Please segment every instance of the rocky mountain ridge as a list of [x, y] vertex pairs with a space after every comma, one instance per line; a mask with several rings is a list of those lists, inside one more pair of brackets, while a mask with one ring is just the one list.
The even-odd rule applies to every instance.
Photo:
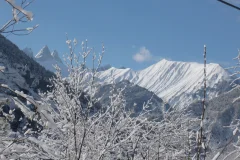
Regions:
[[1, 35], [0, 36], [0, 66], [4, 66], [5, 68], [4, 72], [0, 72], [0, 83], [8, 85], [11, 89], [18, 90], [26, 92], [37, 92], [38, 89], [45, 91], [47, 90], [47, 85], [51, 84], [50, 83], [49, 78], [54, 76], [53, 72], [48, 71], [34, 60], [30, 57], [24, 54], [24, 52], [20, 50], [17, 46], [7, 39]]
[[[117, 83], [118, 82], [124, 80], [128, 80], [133, 83], [145, 88], [153, 92], [161, 98], [162, 98], [171, 105], [178, 108], [182, 108], [187, 106], [197, 99], [201, 99], [203, 90], [203, 77], [204, 79], [203, 71], [204, 65], [199, 63], [191, 62], [184, 62], [170, 61], [163, 59], [157, 63], [150, 66], [144, 69], [139, 71], [135, 71], [129, 68], [123, 69], [119, 69], [112, 67], [109, 69], [98, 73], [98, 77], [102, 82], [107, 83], [111, 83], [112, 79], [112, 75]], [[207, 94], [210, 99], [217, 96], [226, 91], [231, 89], [230, 84], [233, 78], [231, 77], [229, 72], [224, 69], [218, 64], [212, 63], [207, 64], [207, 87], [208, 91]]]
[[55, 50], [52, 51], [52, 53], [46, 44], [35, 56], [33, 56], [34, 54], [30, 48], [26, 48], [22, 50], [26, 53], [25, 54], [32, 56], [33, 59], [48, 70], [52, 72], [54, 72], [56, 71], [54, 67], [54, 65], [58, 65], [61, 69], [63, 77], [64, 76], [68, 76], [68, 70], [66, 65], [64, 65], [64, 64], [59, 56], [58, 52]]

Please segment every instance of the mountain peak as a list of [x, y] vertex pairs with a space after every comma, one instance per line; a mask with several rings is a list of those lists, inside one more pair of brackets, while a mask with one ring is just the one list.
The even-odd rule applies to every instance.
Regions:
[[46, 45], [45, 44], [41, 50], [46, 51], [50, 51], [48, 46]]
[[[184, 65], [194, 65], [203, 66], [204, 64], [200, 62], [186, 61], [178, 61], [170, 60], [163, 58], [165, 59], [162, 59], [158, 62], [152, 65], [162, 64], [166, 65], [166, 63], [169, 64]], [[211, 66], [212, 67], [218, 67], [222, 68], [221, 65], [220, 65], [217, 63], [207, 63], [207, 67]]]
[[47, 45], [45, 45], [38, 53], [35, 57], [37, 59], [34, 59], [48, 70], [49, 70], [53, 72], [57, 71], [56, 70], [53, 65], [57, 65], [56, 64], [61, 68], [62, 75], [64, 76], [68, 76], [68, 69], [62, 61], [58, 54], [59, 53], [55, 50], [51, 53]]
[[169, 61], [166, 59], [164, 58], [159, 61], [161, 62]]
[[165, 58], [161, 59], [158, 63], [198, 63], [196, 62], [189, 62], [181, 61], [177, 61], [169, 59], [166, 59]]
[[[203, 86], [204, 76], [204, 64], [193, 62], [170, 61], [163, 58], [162, 60], [142, 70], [136, 72], [130, 69], [121, 69], [111, 68], [108, 70], [99, 73], [99, 78], [104, 82], [110, 83], [111, 82], [109, 77], [114, 76], [116, 82], [123, 80], [128, 80], [133, 83], [145, 88], [153, 92], [157, 95], [165, 100], [175, 107], [182, 108], [188, 105], [194, 101], [198, 97], [197, 95], [201, 96]], [[208, 98], [210, 99], [216, 96], [222, 92], [221, 88], [223, 84], [225, 85], [231, 83], [231, 78], [229, 73], [225, 70], [218, 64], [214, 63], [206, 64], [207, 70], [207, 86], [209, 89], [209, 93]]]
[[49, 49], [47, 45], [45, 45], [37, 54], [35, 57], [38, 61], [44, 61], [50, 59], [52, 59], [52, 57]]

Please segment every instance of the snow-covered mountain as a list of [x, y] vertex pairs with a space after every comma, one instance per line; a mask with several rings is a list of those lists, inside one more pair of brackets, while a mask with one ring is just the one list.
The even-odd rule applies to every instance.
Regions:
[[[145, 88], [154, 93], [172, 106], [179, 108], [182, 108], [192, 103], [193, 101], [201, 99], [203, 92], [203, 64], [198, 63], [194, 62], [184, 62], [170, 61], [163, 59], [157, 63], [150, 66], [144, 69], [139, 71], [135, 71], [129, 68], [125, 68], [120, 69], [109, 66], [103, 69], [98, 72], [98, 78], [103, 82], [107, 84], [112, 82], [112, 75], [117, 83], [124, 80], [128, 80], [133, 83]], [[225, 91], [230, 89], [229, 83], [230, 84], [232, 80], [229, 73], [225, 70], [218, 64], [212, 63], [207, 64], [207, 95], [209, 99], [217, 96]], [[48, 46], [44, 46], [38, 53], [35, 57], [35, 60], [47, 69], [53, 72], [55, 72], [54, 64], [57, 64], [62, 70], [63, 76], [68, 76], [68, 71], [66, 65], [64, 65], [56, 50], [51, 53]], [[26, 53], [29, 54], [29, 48]]]
[[[49, 78], [53, 77], [53, 73], [48, 71], [31, 58], [31, 51], [29, 48], [24, 50], [29, 52], [28, 56], [22, 51], [14, 44], [10, 41], [1, 35], [0, 36], [0, 66], [4, 66], [5, 68], [4, 72], [0, 72], [0, 84], [4, 84], [7, 85], [14, 90], [17, 90], [25, 92], [23, 93], [33, 94], [34, 90], [36, 93], [39, 89], [46, 92], [47, 88], [48, 90], [47, 85], [51, 85], [50, 84]], [[8, 90], [6, 90], [2, 88], [0, 88], [0, 92], [3, 93], [8, 93]]]
[[51, 59], [53, 59], [50, 51], [47, 45], [45, 45], [37, 54], [35, 57], [37, 60], [38, 61], [45, 61]]
[[68, 74], [68, 70], [66, 65], [64, 65], [64, 64], [59, 56], [57, 51], [55, 50], [51, 53], [47, 45], [45, 45], [37, 54], [35, 57], [35, 60], [44, 67], [48, 70], [53, 71], [51, 72], [55, 72], [56, 71], [54, 67], [54, 65], [58, 64], [57, 65], [61, 68], [61, 70], [63, 76], [67, 76]]
[[[98, 72], [98, 77], [104, 82], [111, 83], [112, 79], [112, 75], [117, 83], [118, 82], [126, 79], [133, 83], [145, 88], [153, 92], [161, 98], [162, 98], [173, 106], [180, 108], [187, 106], [195, 100], [199, 99], [202, 95], [203, 87], [203, 64], [192, 62], [184, 62], [170, 61], [163, 59], [157, 63], [150, 66], [145, 69], [138, 71], [134, 71], [130, 68], [122, 69], [117, 69], [113, 67], [105, 71]], [[228, 89], [228, 85], [231, 81], [230, 74], [219, 65], [220, 64], [211, 63], [207, 65], [207, 94], [209, 99], [217, 96]]]

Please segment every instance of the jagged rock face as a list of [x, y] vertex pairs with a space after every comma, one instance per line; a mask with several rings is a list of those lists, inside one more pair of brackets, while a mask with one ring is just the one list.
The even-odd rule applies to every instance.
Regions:
[[57, 51], [55, 50], [51, 53], [48, 47], [49, 46], [44, 46], [37, 54], [35, 57], [35, 59], [37, 62], [48, 70], [54, 72], [57, 70], [54, 67], [54, 65], [59, 65], [57, 66], [61, 68], [61, 72], [64, 77], [68, 76], [68, 69], [66, 65], [64, 65], [64, 64], [59, 56]]
[[49, 78], [55, 75], [53, 73], [48, 71], [31, 58], [28, 56], [15, 45], [4, 37], [0, 35], [0, 65], [5, 67], [6, 68], [4, 72], [0, 72], [0, 83], [5, 84], [9, 86], [13, 89], [21, 90], [27, 92], [31, 91], [32, 90], [36, 91], [39, 89], [43, 91], [45, 91], [49, 88], [46, 86], [50, 84]]
[[[203, 69], [204, 65], [202, 64], [191, 62], [182, 62], [170, 61], [163, 59], [157, 63], [139, 71], [135, 71], [129, 68], [119, 69], [112, 67], [108, 65], [99, 69], [98, 72], [98, 77], [101, 82], [108, 84], [112, 83], [112, 75], [117, 83], [124, 80], [128, 80], [131, 82], [149, 90], [155, 93], [159, 97], [163, 99], [167, 102], [172, 106], [179, 109], [186, 107], [194, 101], [202, 98], [203, 92], [203, 82], [204, 74]], [[225, 70], [218, 64], [211, 63], [207, 65], [207, 88], [208, 90], [207, 95], [210, 99], [216, 97], [222, 93], [231, 89], [229, 85], [232, 80], [229, 73]], [[64, 77], [68, 76], [68, 69], [62, 62], [58, 55], [57, 51], [50, 52], [49, 48], [46, 46], [44, 46], [35, 57], [36, 61], [38, 62], [47, 69], [53, 72], [55, 72], [54, 64], [57, 64], [62, 70], [62, 74]]]
[[[117, 69], [113, 67], [105, 71], [98, 72], [98, 78], [102, 81], [106, 83], [111, 83], [112, 78], [111, 80], [112, 74], [117, 82], [121, 81], [125, 79], [131, 82], [147, 89], [153, 92], [161, 98], [168, 102], [171, 106], [175, 106], [177, 108], [182, 108], [187, 106], [193, 102], [193, 101], [202, 97], [204, 72], [203, 71], [203, 64], [196, 63], [192, 62], [182, 62], [170, 61], [163, 59], [157, 63], [145, 69], [136, 72], [129, 68], [123, 69]], [[212, 98], [217, 96], [221, 93], [225, 91], [231, 89], [228, 87], [232, 80], [229, 73], [225, 70], [218, 64], [211, 63], [207, 65], [207, 84], [209, 92], [207, 93], [209, 98]]]
[[59, 53], [55, 50], [51, 53], [47, 45], [45, 45], [36, 55], [35, 57], [37, 61], [42, 61], [55, 60], [57, 62], [62, 63], [62, 61], [58, 54]]
[[52, 59], [51, 53], [47, 45], [45, 45], [37, 54], [35, 57], [37, 60], [38, 61], [44, 61], [50, 59]]

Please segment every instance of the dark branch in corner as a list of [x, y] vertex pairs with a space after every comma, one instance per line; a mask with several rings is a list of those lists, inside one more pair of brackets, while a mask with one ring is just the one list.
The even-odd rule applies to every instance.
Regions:
[[218, 1], [227, 5], [236, 9], [240, 10], [240, 7], [238, 7], [230, 3], [223, 0], [218, 0]]

